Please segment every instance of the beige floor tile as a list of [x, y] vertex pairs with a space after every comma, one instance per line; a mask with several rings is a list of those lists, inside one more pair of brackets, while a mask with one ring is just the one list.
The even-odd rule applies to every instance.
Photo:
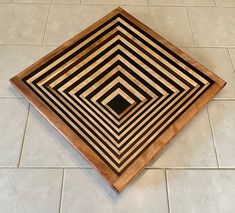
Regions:
[[210, 213], [230, 213], [235, 211], [235, 205], [233, 205], [235, 202], [235, 170], [231, 171], [201, 170], [173, 170], [171, 171], [167, 171], [168, 183], [169, 190], [170, 208], [172, 213]]
[[235, 72], [235, 49], [230, 49], [229, 52], [232, 62], [234, 70]]
[[119, 5], [148, 5], [148, 0], [81, 0], [81, 3], [84, 4], [106, 4], [110, 5], [108, 4]]
[[24, 99], [0, 99], [0, 133], [1, 137], [0, 142], [0, 166], [17, 166], [19, 159], [24, 132], [26, 121], [27, 119], [28, 105]]
[[29, 66], [41, 57], [42, 57], [46, 54], [51, 50], [55, 48], [55, 46], [36, 46], [14, 45], [0, 45], [0, 97], [21, 97], [20, 93], [10, 84], [9, 79], [11, 78]]
[[52, 5], [51, 8], [48, 22], [48, 26], [45, 38], [45, 44], [60, 44], [64, 42], [78, 33], [102, 17], [116, 7], [114, 6], [99, 6], [98, 8], [94, 5]]
[[164, 168], [175, 167], [217, 167], [216, 157], [211, 132], [208, 116], [206, 109], [199, 113], [190, 124], [186, 126], [184, 130], [177, 136], [161, 155], [151, 166], [152, 167]]
[[217, 6], [224, 7], [235, 7], [235, 1], [233, 0], [215, 0]]
[[29, 117], [26, 132], [22, 154], [20, 166], [25, 166], [23, 167], [31, 166], [38, 167], [36, 166], [43, 167], [77, 167], [75, 166], [90, 167], [83, 158], [60, 134], [55, 128], [51, 126], [47, 120], [42, 117], [33, 107], [30, 107]]
[[209, 105], [209, 113], [212, 125], [212, 128], [215, 140], [216, 148], [217, 150], [220, 167], [235, 167], [235, 130], [235, 101], [215, 101]]
[[57, 213], [59, 209], [60, 191], [62, 180], [62, 171], [58, 170], [46, 170], [24, 169], [1, 169], [0, 172], [0, 212], [3, 213], [9, 212], [10, 213]]
[[202, 64], [208, 68], [213, 72], [222, 78], [227, 82], [227, 84], [219, 93], [215, 98], [218, 99], [224, 98], [227, 99], [234, 99], [235, 97], [235, 73], [232, 66], [227, 49], [217, 48], [184, 48], [183, 50]]
[[[106, 14], [110, 11], [116, 7], [114, 6], [99, 6], [99, 9], [97, 11], [97, 6], [93, 5], [76, 5], [78, 6], [70, 5], [64, 6], [56, 5], [52, 5], [51, 12], [49, 18], [48, 27], [46, 35], [45, 44], [58, 44], [63, 42], [70, 38], [80, 31], [94, 22]], [[186, 8], [160, 8], [154, 7], [124, 6], [124, 10], [125, 9], [130, 12], [142, 21], [155, 30], [175, 43], [181, 46], [193, 46], [193, 42], [188, 18]], [[76, 23], [80, 20], [85, 20], [78, 24]], [[62, 25], [64, 30], [62, 32], [61, 30]]]
[[191, 31], [188, 17], [186, 8], [182, 8], [178, 7], [177, 8], [171, 7], [153, 7], [145, 6], [147, 7], [131, 6], [123, 7], [138, 19], [155, 31], [172, 42], [172, 43], [182, 47], [194, 47]]
[[191, 19], [193, 32], [196, 46], [210, 47], [215, 46], [235, 46], [235, 8], [212, 8], [202, 7], [200, 8], [189, 8], [189, 14]]
[[5, 4], [0, 6], [0, 43], [14, 43], [37, 44], [41, 44], [43, 40], [44, 31], [45, 31], [46, 22], [49, 6], [40, 4], [41, 5], [29, 4]]
[[149, 0], [150, 2], [150, 6], [151, 4], [154, 5], [163, 5], [180, 6], [215, 6], [215, 4], [214, 0]]
[[124, 212], [129, 213], [136, 212], [134, 213], [145, 212], [145, 213], [152, 212], [150, 213], [159, 212], [164, 213], [168, 212], [167, 208], [166, 185], [164, 171], [149, 170], [145, 171], [143, 175], [140, 175], [134, 183], [130, 184], [128, 188], [119, 195], [114, 192], [99, 176], [94, 170], [74, 170], [65, 170], [64, 187], [63, 191], [62, 210], [63, 213], [71, 213], [79, 211], [81, 212], [98, 213], [96, 212], [108, 213], [112, 212], [117, 213], [122, 213]]

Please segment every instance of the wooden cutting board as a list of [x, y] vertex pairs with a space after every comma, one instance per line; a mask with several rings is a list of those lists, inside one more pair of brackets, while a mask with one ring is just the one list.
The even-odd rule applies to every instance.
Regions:
[[100, 173], [117, 192], [122, 191], [127, 185], [171, 140], [214, 95], [225, 85], [224, 81], [159, 35], [119, 7], [50, 53], [10, 80], [11, 82], [28, 100]]

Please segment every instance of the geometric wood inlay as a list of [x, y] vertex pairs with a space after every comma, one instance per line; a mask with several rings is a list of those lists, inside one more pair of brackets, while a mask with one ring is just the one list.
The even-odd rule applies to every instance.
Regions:
[[20, 91], [65, 137], [105, 178], [116, 191], [120, 192], [134, 176], [144, 168], [163, 148], [216, 93], [225, 85], [224, 81], [147, 27], [122, 9], [117, 8], [94, 24], [59, 47], [18, 75], [10, 80]]

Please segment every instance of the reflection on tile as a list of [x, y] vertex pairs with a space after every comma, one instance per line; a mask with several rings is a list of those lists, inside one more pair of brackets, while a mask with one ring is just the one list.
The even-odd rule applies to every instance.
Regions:
[[62, 171], [53, 169], [54, 170], [47, 170], [25, 169], [0, 169], [0, 204], [1, 208], [0, 212], [5, 213], [7, 212], [12, 213], [57, 213], [59, 208], [60, 195], [60, 191], [62, 180]]
[[171, 42], [179, 46], [184, 47], [194, 47], [188, 16], [186, 8], [179, 7], [173, 8], [175, 7], [153, 7], [125, 6], [127, 7], [122, 7], [138, 19], [155, 31], [161, 35], [166, 38]]
[[210, 127], [207, 111], [205, 109], [197, 115], [184, 129], [169, 145], [161, 156], [157, 158], [151, 167], [165, 168], [174, 167], [217, 167], [216, 157]]
[[234, 99], [235, 97], [235, 73], [232, 66], [227, 49], [217, 48], [184, 48], [183, 50], [198, 61], [227, 82], [227, 85], [217, 94], [215, 98], [218, 99]]
[[48, 121], [41, 116], [33, 107], [31, 107], [26, 132], [22, 154], [21, 158], [21, 162], [20, 166], [34, 166], [47, 167], [45, 166], [52, 167], [68, 167], [66, 166], [77, 167], [75, 166], [89, 167], [89, 166], [80, 154], [70, 145], [68, 141], [65, 140], [55, 128], [50, 125]]
[[109, 4], [107, 5], [111, 4], [116, 5], [118, 4], [118, 0], [81, 0], [81, 4]]
[[104, 4], [111, 5], [109, 4], [116, 5], [148, 5], [148, 0], [81, 0], [81, 3], [84, 4]]
[[230, 49], [229, 52], [232, 62], [234, 70], [235, 72], [235, 49]]
[[41, 4], [40, 5], [30, 4], [4, 4], [0, 6], [0, 43], [13, 43], [36, 44], [41, 44], [43, 40], [44, 31], [45, 31], [46, 22], [49, 6]]
[[150, 0], [150, 4], [153, 5], [163, 5], [180, 6], [215, 6], [215, 4], [214, 0]]
[[168, 213], [167, 204], [165, 178], [164, 170], [146, 170], [143, 175], [141, 175], [120, 194], [116, 194], [98, 175], [94, 170], [88, 170], [66, 169], [65, 174], [62, 207], [62, 213], [71, 213], [79, 211], [84, 212], [94, 213], [98, 212], [107, 213], [113, 212], [118, 213], [128, 212], [143, 213], [141, 212], [150, 213], [159, 212], [164, 213]]
[[114, 9], [115, 9], [115, 6], [99, 6], [98, 8], [94, 5], [52, 5], [51, 8], [48, 22], [48, 26], [45, 38], [45, 44], [60, 44], [66, 41], [70, 38], [74, 36], [87, 27]]
[[68, 4], [80, 4], [81, 2], [81, 0], [51, 0], [51, 3], [55, 3]]
[[0, 97], [22, 97], [12, 85], [10, 85], [9, 79], [11, 78], [29, 66], [41, 57], [42, 57], [46, 54], [51, 50], [55, 48], [55, 46], [34, 46], [14, 45], [0, 45]]
[[168, 181], [170, 206], [171, 212], [178, 213], [186, 213], [193, 212], [197, 213], [201, 212], [212, 213], [230, 213], [235, 211], [235, 205], [233, 205], [235, 202], [235, 170], [231, 171], [205, 170], [171, 170], [167, 172]]
[[0, 166], [17, 166], [19, 159], [24, 132], [25, 127], [27, 118], [28, 105], [25, 100], [21, 99], [0, 99], [0, 133], [1, 137], [0, 142]]
[[231, 167], [235, 168], [235, 131], [235, 101], [215, 101], [209, 105], [209, 113], [212, 125], [212, 128], [215, 140], [218, 155], [220, 167]]
[[203, 7], [197, 8], [192, 6], [189, 10], [189, 14], [191, 18], [192, 25], [196, 46], [210, 47], [213, 46], [235, 46], [235, 8], [211, 8]]

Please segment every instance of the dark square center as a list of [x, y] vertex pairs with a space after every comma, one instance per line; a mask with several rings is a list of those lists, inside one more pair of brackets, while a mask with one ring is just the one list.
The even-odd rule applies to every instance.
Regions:
[[119, 94], [112, 99], [112, 100], [107, 103], [107, 105], [119, 115], [124, 111], [130, 106], [130, 103], [120, 95]]

